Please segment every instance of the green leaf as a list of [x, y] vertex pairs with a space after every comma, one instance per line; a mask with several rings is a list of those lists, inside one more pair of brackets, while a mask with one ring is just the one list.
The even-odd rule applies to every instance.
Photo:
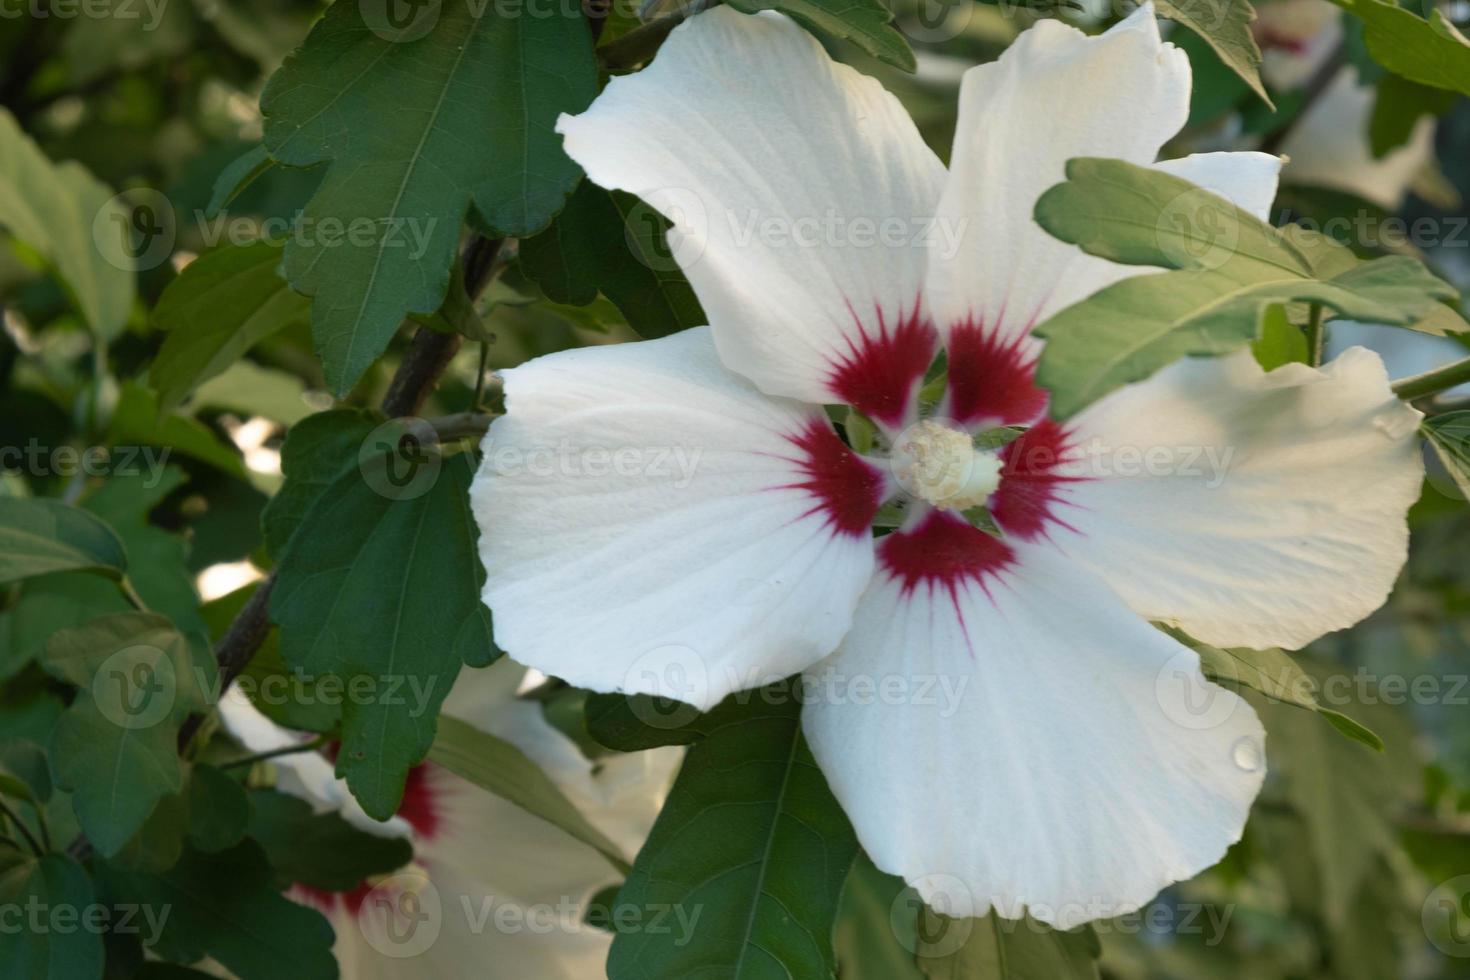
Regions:
[[[26, 908], [39, 908], [46, 928], [35, 929], [24, 926], [24, 920], [13, 921], [0, 931], [0, 959], [7, 977], [16, 980], [99, 980], [103, 975], [104, 952], [101, 934], [81, 926], [81, 917], [96, 901], [93, 885], [82, 867], [66, 856], [54, 854], [39, 858], [13, 853], [0, 855], [0, 907], [26, 916]], [[67, 914], [70, 923], [64, 923], [57, 916]]]
[[240, 980], [276, 980], [285, 975], [297, 980], [336, 980], [339, 971], [331, 950], [335, 934], [322, 913], [286, 898], [277, 891], [264, 853], [254, 841], [245, 841], [228, 850], [210, 855], [188, 848], [177, 865], [164, 874], [152, 875], [107, 868], [105, 882], [111, 900], [171, 910], [152, 948], [160, 957], [182, 963], [193, 963], [210, 955]]
[[1201, 671], [1211, 681], [1236, 691], [1243, 687], [1259, 692], [1274, 702], [1287, 704], [1316, 713], [1340, 733], [1379, 752], [1384, 751], [1384, 744], [1377, 734], [1340, 712], [1324, 707], [1317, 696], [1317, 682], [1288, 652], [1278, 649], [1219, 648], [1194, 639], [1177, 628], [1161, 626], [1162, 631], [1199, 653]]
[[306, 399], [307, 386], [301, 377], [291, 372], [264, 367], [250, 360], [238, 360], [219, 375], [203, 383], [195, 390], [192, 402], [194, 407], [231, 411], [246, 418], [257, 415], [290, 426], [310, 415], [313, 411]]
[[853, 864], [844, 887], [834, 938], [837, 960], [837, 975], [844, 980], [923, 980], [915, 955], [919, 947], [917, 917], [924, 904], [901, 878], [879, 871], [865, 854], [860, 853]]
[[1308, 276], [1314, 271], [1309, 259], [1290, 239], [1231, 202], [1184, 179], [1152, 168], [1112, 159], [1079, 157], [1066, 162], [1065, 180], [1043, 192], [1033, 209], [1036, 220], [1051, 236], [1078, 246], [1088, 253], [1117, 263], [1191, 270], [1225, 269], [1240, 282], [1254, 282], [1265, 276]]
[[[583, 111], [597, 91], [597, 73], [590, 32], [584, 18], [565, 16], [501, 16], [497, 7], [472, 4], [420, 5], [407, 28], [393, 28], [369, 5], [342, 0], [333, 4], [294, 56], [273, 76], [262, 98], [266, 146], [274, 160], [289, 166], [331, 165], [302, 218], [308, 234], [286, 245], [285, 272], [294, 289], [313, 297], [313, 332], [330, 387], [345, 393], [386, 346], [407, 314], [433, 314], [443, 302], [465, 214], [496, 234], [524, 236], [543, 228], [565, 201], [579, 174], [553, 129], [558, 115]], [[361, 228], [372, 234], [331, 235], [333, 222], [341, 229]]]
[[257, 144], [245, 152], [221, 170], [214, 183], [211, 197], [205, 209], [205, 219], [213, 220], [241, 193], [253, 182], [276, 165], [264, 144]]
[[430, 760], [475, 785], [515, 804], [530, 813], [545, 820], [601, 853], [621, 872], [626, 873], [630, 868], [619, 847], [591, 824], [543, 771], [515, 745], [453, 717], [446, 716], [439, 719], [438, 731], [429, 754]]
[[849, 40], [867, 53], [884, 62], [909, 72], [914, 71], [916, 66], [914, 55], [905, 37], [892, 24], [893, 12], [878, 0], [726, 0], [729, 6], [744, 13], [753, 14], [766, 10], [776, 10], [786, 14], [816, 34], [832, 38]]
[[1435, 881], [1444, 881], [1465, 873], [1470, 866], [1470, 833], [1453, 826], [1437, 826], [1425, 823], [1407, 826], [1402, 830], [1401, 838], [1406, 850], [1415, 863]]
[[[332, 732], [340, 725], [342, 692], [324, 690], [314, 679], [301, 676], [290, 670], [281, 657], [278, 629], [269, 629], [240, 676], [239, 687], [262, 713], [278, 724], [290, 729], [320, 733]], [[217, 642], [259, 587], [259, 583], [254, 583], [205, 604], [200, 610], [211, 637]]]
[[1260, 367], [1267, 372], [1289, 363], [1309, 363], [1310, 357], [1305, 333], [1290, 321], [1284, 306], [1273, 305], [1268, 307], [1263, 315], [1259, 339], [1252, 346], [1253, 354]]
[[1032, 332], [1048, 339], [1037, 370], [1038, 384], [1050, 390], [1052, 418], [1062, 421], [1124, 384], [1140, 381], [1181, 357], [1225, 354], [1256, 341], [1268, 310], [1281, 304], [1314, 303], [1355, 319], [1395, 325], [1411, 325], [1457, 293], [1408, 256], [1390, 256], [1361, 263], [1341, 246], [1317, 235], [1275, 230], [1229, 202], [1176, 177], [1121, 161], [1077, 158], [1067, 164], [1067, 181], [1046, 191], [1036, 205], [1035, 217], [1049, 233], [1094, 255], [1125, 264], [1163, 265], [1175, 271], [1126, 278], [1057, 313]]
[[120, 537], [130, 558], [129, 580], [151, 610], [167, 616], [180, 631], [191, 635], [206, 632], [205, 624], [198, 611], [199, 599], [188, 563], [189, 544], [185, 537], [162, 529], [149, 521], [149, 513], [184, 482], [184, 475], [176, 468], [168, 467], [155, 471], [112, 474], [81, 503], [84, 508], [106, 522]]
[[182, 857], [188, 833], [190, 816], [187, 790], [167, 795], [160, 799], [137, 832], [108, 860], [113, 866], [130, 870], [162, 873], [173, 867]]
[[188, 837], [191, 844], [201, 852], [212, 852], [224, 850], [237, 844], [245, 835], [250, 816], [249, 798], [239, 782], [221, 770], [205, 764], [195, 764], [191, 770], [188, 789]]
[[52, 164], [6, 110], [0, 109], [0, 190], [0, 226], [35, 253], [62, 282], [84, 320], [102, 338], [116, 337], [128, 320], [134, 300], [135, 283], [128, 248], [129, 211], [114, 199], [113, 192], [76, 163]]
[[0, 774], [19, 784], [24, 794], [21, 798], [43, 804], [50, 800], [53, 788], [47, 759], [44, 748], [36, 742], [19, 738], [13, 738], [0, 742]]
[[270, 605], [271, 619], [282, 626], [281, 649], [286, 664], [311, 676], [336, 674], [349, 684], [371, 685], [377, 696], [347, 699], [343, 706], [342, 745], [336, 767], [368, 814], [385, 821], [396, 811], [409, 769], [424, 758], [434, 741], [435, 718], [463, 662], [482, 667], [495, 657], [488, 612], [478, 597], [483, 576], [476, 550], [476, 532], [467, 499], [475, 458], [466, 452], [443, 459], [431, 448], [401, 484], [397, 458], [350, 470], [330, 485], [310, 508], [282, 556]]
[[[1383, 736], [1384, 753], [1365, 753], [1304, 712], [1288, 705], [1268, 704], [1248, 694], [1267, 731], [1267, 749], [1274, 781], [1269, 793], [1301, 816], [1306, 828], [1306, 846], [1320, 883], [1324, 918], [1333, 929], [1343, 926], [1363, 884], [1381, 854], [1398, 851], [1396, 817], [1419, 796], [1420, 772], [1412, 726], [1375, 691], [1365, 691], [1360, 699], [1362, 713]], [[1319, 691], [1354, 690], [1354, 676], [1306, 659], [1301, 665], [1313, 678]]]
[[923, 907], [920, 912], [918, 963], [925, 975], [936, 980], [965, 980], [982, 977], [997, 980], [1095, 980], [1099, 975], [1097, 960], [1101, 952], [1098, 937], [1089, 925], [1071, 932], [1052, 929], [1032, 919], [1007, 920], [992, 913], [982, 918], [954, 919]]
[[1470, 41], [1437, 9], [1432, 9], [1427, 21], [1406, 9], [1384, 0], [1332, 0], [1339, 6], [1358, 17], [1364, 24], [1364, 40], [1373, 59], [1385, 69], [1411, 82], [1470, 95]]
[[601, 291], [621, 312], [631, 327], [645, 339], [657, 338], [705, 322], [703, 311], [688, 282], [663, 244], [668, 221], [632, 195], [608, 192], [585, 179], [547, 230], [520, 243], [520, 268], [555, 302], [581, 307], [594, 302]]
[[290, 428], [280, 452], [284, 482], [261, 513], [262, 527], [268, 552], [279, 560], [299, 524], [318, 497], [339, 478], [352, 472], [358, 465], [359, 453], [370, 434], [385, 421], [381, 415], [366, 410], [338, 409], [309, 416]]
[[282, 886], [292, 882], [330, 893], [350, 891], [372, 877], [391, 873], [407, 865], [412, 860], [412, 847], [407, 839], [372, 835], [348, 823], [336, 812], [316, 814], [305, 800], [272, 790], [252, 790], [249, 795], [251, 810], [247, 833], [263, 847]]
[[693, 707], [674, 699], [649, 695], [593, 694], [586, 699], [585, 722], [589, 733], [595, 741], [609, 748], [625, 752], [639, 751], [663, 746], [691, 744], [705, 735], [703, 716]]
[[1470, 500], [1470, 409], [1431, 416], [1421, 424], [1421, 430], [1461, 492]]
[[59, 631], [47, 642], [42, 665], [51, 676], [79, 687], [76, 697], [54, 728], [50, 753], [55, 781], [60, 788], [71, 791], [76, 816], [98, 852], [107, 857], [117, 853], [145, 822], [160, 799], [183, 789], [183, 776], [176, 745], [179, 724], [192, 711], [205, 709], [206, 695], [186, 641], [167, 620], [152, 614], [125, 613], [98, 619], [84, 627]]
[[1205, 40], [1223, 63], [1233, 71], [1268, 107], [1275, 108], [1264, 87], [1259, 73], [1262, 57], [1251, 28], [1257, 13], [1247, 0], [1157, 0], [1156, 7], [1158, 15], [1180, 23]]
[[81, 626], [99, 616], [129, 611], [133, 608], [113, 580], [86, 572], [61, 572], [28, 579], [21, 586], [19, 598], [5, 614], [7, 657], [4, 673], [14, 673], [41, 655], [47, 639], [59, 629]]
[[241, 246], [228, 245], [212, 250], [190, 263], [162, 294], [153, 315], [154, 326], [168, 333], [149, 372], [149, 382], [158, 394], [161, 412], [170, 412], [204, 381], [220, 374], [259, 341], [293, 324], [307, 320], [310, 300], [292, 291], [278, 273], [282, 248], [272, 243], [260, 241]]
[[127, 566], [127, 559], [121, 539], [103, 521], [81, 509], [50, 499], [22, 499], [0, 496], [0, 584], [60, 571], [79, 570], [98, 572], [112, 578], [121, 578]]
[[831, 976], [836, 968], [832, 937], [841, 890], [857, 848], [854, 833], [813, 759], [800, 731], [800, 703], [785, 684], [731, 698], [691, 724], [703, 737], [691, 747], [668, 799], [617, 898], [617, 909], [671, 908], [698, 917], [687, 929], [660, 931], [622, 924], [608, 959], [608, 975], [621, 979], [706, 975], [736, 978], [776, 976], [807, 977]]
[[109, 427], [109, 442], [118, 447], [157, 446], [173, 450], [218, 468], [229, 474], [243, 479], [248, 475], [238, 450], [225, 443], [208, 428], [194, 419], [175, 413], [162, 413], [157, 395], [139, 383], [124, 382]]
[[1382, 738], [1366, 726], [1346, 715], [1331, 709], [1318, 707], [1318, 712], [1331, 726], [1346, 737], [1378, 752], [1385, 752], [1385, 745]]
[[1383, 76], [1376, 85], [1374, 102], [1369, 124], [1369, 139], [1371, 151], [1375, 158], [1381, 158], [1393, 150], [1407, 143], [1419, 119], [1425, 116], [1439, 116], [1448, 111], [1456, 101], [1454, 93], [1416, 83], [1390, 73]]

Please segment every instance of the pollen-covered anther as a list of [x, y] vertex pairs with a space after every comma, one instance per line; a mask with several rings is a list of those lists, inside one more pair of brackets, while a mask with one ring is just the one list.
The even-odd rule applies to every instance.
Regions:
[[975, 448], [971, 437], [968, 433], [932, 420], [924, 420], [906, 429], [895, 442], [891, 462], [896, 479], [908, 492], [938, 508], [961, 511], [983, 505], [1000, 483], [1001, 460], [993, 453]]

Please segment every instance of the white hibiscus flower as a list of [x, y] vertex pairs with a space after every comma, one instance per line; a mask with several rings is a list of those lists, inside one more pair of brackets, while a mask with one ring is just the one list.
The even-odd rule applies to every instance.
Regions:
[[[346, 893], [322, 893], [295, 886], [289, 895], [326, 913], [336, 933], [334, 952], [347, 978], [458, 978], [482, 973], [488, 963], [506, 975], [568, 980], [602, 977], [612, 935], [584, 921], [592, 897], [621, 878], [605, 857], [538, 817], [428, 762], [412, 770], [397, 816], [383, 824], [362, 812], [325, 756], [306, 751], [275, 758], [279, 789], [310, 801], [319, 812], [334, 810], [366, 832], [412, 839], [413, 863], [398, 873]], [[544, 719], [539, 705], [515, 697], [526, 670], [504, 659], [486, 670], [463, 670], [444, 706], [444, 713], [512, 742], [543, 769], [591, 823], [629, 856], [637, 852], [652, 825], [682, 754], [677, 748], [610, 756], [594, 767], [572, 742]], [[233, 693], [221, 701], [221, 714], [228, 730], [250, 750], [264, 753], [299, 743], [301, 736], [274, 725], [243, 697]]]
[[[1414, 410], [1396, 401], [1377, 357], [1355, 349], [1321, 370], [1294, 364], [1265, 375], [1248, 355], [1182, 361], [1060, 425], [1045, 419], [1046, 395], [1033, 384], [1036, 323], [1101, 286], [1131, 273], [1049, 238], [1032, 221], [1033, 204], [1073, 156], [1106, 156], [1148, 164], [1186, 119], [1191, 77], [1184, 53], [1162, 42], [1150, 7], [1096, 38], [1049, 20], [1027, 31], [999, 60], [966, 73], [948, 173], [895, 100], [873, 80], [833, 61], [786, 18], [712, 9], [673, 31], [650, 68], [612, 82], [585, 114], [560, 120], [567, 150], [597, 184], [636, 193], [672, 218], [670, 241], [712, 324], [657, 341], [561, 352], [504, 372], [508, 414], [493, 423], [472, 495], [498, 642], [518, 660], [594, 690], [670, 694], [707, 709], [733, 691], [803, 670], [814, 683], [802, 720], [814, 753], [873, 861], [952, 913], [1032, 915], [1061, 927], [1138, 908], [1161, 888], [1215, 863], [1239, 835], [1264, 775], [1262, 726], [1245, 703], [1204, 681], [1194, 653], [1147, 622], [1162, 619], [1212, 644], [1295, 647], [1358, 620], [1382, 603], [1406, 554], [1406, 510], [1420, 489]], [[1263, 216], [1273, 196], [1278, 160], [1256, 153], [1218, 153], [1158, 164]], [[879, 428], [877, 449], [864, 457], [841, 441], [821, 405], [853, 405]], [[947, 355], [947, 386], [937, 412], [921, 423], [916, 391], [939, 350]], [[1006, 424], [1027, 429], [994, 458], [974, 450], [971, 435]], [[870, 529], [882, 506], [904, 501], [901, 527], [877, 538]], [[1001, 536], [971, 526], [959, 510], [984, 500]], [[1214, 699], [1203, 723], [1194, 698]]]
[[[1436, 121], [1428, 115], [1417, 120], [1406, 143], [1377, 158], [1373, 155], [1368, 135], [1375, 96], [1374, 86], [1361, 84], [1356, 67], [1346, 66], [1340, 69], [1287, 135], [1280, 148], [1287, 161], [1284, 177], [1296, 183], [1319, 185], [1349, 192], [1389, 210], [1398, 210], [1412, 184], [1432, 159]], [[1278, 0], [1260, 5], [1254, 31], [1263, 51], [1262, 74], [1273, 86], [1293, 90], [1307, 83], [1336, 51], [1344, 35], [1341, 10], [1325, 0]]]

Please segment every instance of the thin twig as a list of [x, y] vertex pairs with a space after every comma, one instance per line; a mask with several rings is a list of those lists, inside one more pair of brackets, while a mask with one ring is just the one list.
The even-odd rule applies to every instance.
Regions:
[[43, 856], [46, 852], [39, 841], [29, 828], [4, 801], [0, 799], [0, 810], [16, 827], [37, 856]]
[[321, 736], [293, 745], [248, 756], [220, 764], [218, 768], [222, 770], [255, 765], [254, 764], [287, 755], [300, 753], [314, 750], [326, 744], [328, 740], [326, 736]]
[[686, 19], [699, 5], [691, 4], [678, 12], [649, 22], [628, 32], [598, 49], [598, 57], [603, 68], [610, 70], [624, 70], [634, 68], [650, 60], [672, 30]]

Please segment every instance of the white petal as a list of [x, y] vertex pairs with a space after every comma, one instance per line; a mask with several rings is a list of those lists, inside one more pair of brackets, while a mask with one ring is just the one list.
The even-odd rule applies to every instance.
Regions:
[[1135, 910], [1171, 882], [1188, 878], [1218, 861], [1241, 831], [1264, 774], [1263, 731], [1251, 708], [1237, 696], [1203, 681], [1196, 655], [1136, 617], [1105, 586], [1052, 551], [1025, 543], [985, 545], [990, 557], [965, 570], [963, 538], [926, 542], [923, 528], [916, 541], [923, 553], [949, 552], [950, 561], [930, 577], [899, 564], [886, 566], [862, 601], [853, 631], [837, 655], [810, 675], [803, 725], [816, 757], [875, 864], [915, 885], [932, 906], [956, 915], [1031, 916], [1062, 928]]
[[1271, 205], [1275, 197], [1282, 160], [1279, 156], [1251, 151], [1224, 151], [1195, 154], [1154, 164], [1155, 168], [1191, 182], [1230, 201], [1263, 221], [1269, 219]]
[[764, 395], [721, 364], [706, 328], [699, 328], [656, 341], [562, 352], [505, 372], [508, 414], [494, 422], [484, 444], [484, 461], [471, 491], [497, 642], [519, 661], [592, 690], [657, 693], [707, 708], [731, 692], [800, 670], [836, 649], [873, 567], [869, 524], [885, 488], [884, 475], [842, 447], [820, 409]]
[[1274, 0], [1259, 5], [1253, 31], [1262, 50], [1261, 75], [1274, 90], [1295, 89], [1306, 83], [1332, 54], [1343, 37], [1342, 16], [1338, 7], [1324, 0]]
[[669, 243], [704, 306], [724, 362], [769, 392], [818, 403], [846, 400], [836, 391], [843, 362], [913, 315], [920, 294], [926, 247], [920, 234], [931, 217], [943, 183], [943, 168], [897, 100], [872, 79], [830, 60], [810, 34], [781, 15], [747, 16], [719, 6], [676, 27], [648, 69], [613, 80], [585, 113], [558, 121], [567, 151], [598, 185], [634, 192], [675, 222]]
[[1289, 180], [1296, 184], [1319, 185], [1346, 191], [1393, 211], [1399, 207], [1412, 181], [1433, 155], [1434, 118], [1421, 118], [1415, 125], [1408, 142], [1379, 159], [1373, 158], [1367, 136], [1375, 88], [1358, 84], [1356, 70], [1349, 66], [1336, 77], [1320, 99], [1307, 108], [1299, 124], [1293, 127], [1280, 148], [1289, 161], [1285, 173]]
[[1035, 322], [1091, 291], [1075, 282], [1075, 268], [1089, 261], [1078, 249], [1049, 237], [1033, 220], [1033, 208], [1042, 191], [1063, 180], [1066, 160], [1079, 156], [1112, 157], [1147, 165], [1187, 118], [1190, 89], [1190, 66], [1183, 51], [1161, 42], [1151, 3], [1146, 4], [1106, 33], [1092, 38], [1056, 20], [1044, 20], [1029, 29], [994, 62], [970, 69], [964, 80], [949, 179], [940, 203], [938, 227], [957, 237], [957, 247], [936, 253], [926, 293], [941, 332], [965, 322], [1008, 338], [1023, 336]]
[[[1219, 645], [1298, 648], [1325, 633], [1354, 624], [1382, 604], [1407, 556], [1406, 511], [1419, 495], [1423, 471], [1417, 440], [1419, 413], [1393, 396], [1382, 363], [1374, 353], [1355, 347], [1319, 370], [1295, 363], [1265, 374], [1247, 351], [1225, 358], [1187, 358], [1106, 398], [1075, 419], [1067, 441], [1074, 449], [1064, 468], [1079, 480], [1051, 487], [1061, 500], [1049, 507], [1055, 522], [1047, 532], [1062, 549], [1100, 574], [1142, 616], [1179, 625], [1200, 640]], [[1004, 482], [999, 509], [1006, 510]]]
[[[588, 901], [601, 889], [617, 882], [619, 875], [601, 854], [517, 806], [431, 764], [415, 770], [404, 805], [414, 818], [414, 864], [378, 883], [364, 896], [293, 895], [328, 912], [338, 937], [334, 949], [346, 978], [454, 978], [473, 975], [489, 962], [506, 975], [568, 980], [600, 976], [612, 936], [585, 923]], [[514, 743], [536, 762], [592, 824], [633, 853], [647, 837], [683, 752], [673, 748], [617, 756], [596, 772], [574, 743], [545, 720], [540, 705], [515, 697], [524, 668], [504, 658], [489, 668], [463, 671], [445, 703], [444, 712]], [[415, 897], [405, 904], [400, 888], [411, 882]]]

